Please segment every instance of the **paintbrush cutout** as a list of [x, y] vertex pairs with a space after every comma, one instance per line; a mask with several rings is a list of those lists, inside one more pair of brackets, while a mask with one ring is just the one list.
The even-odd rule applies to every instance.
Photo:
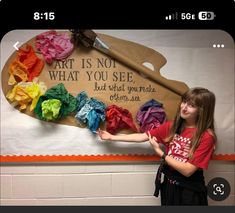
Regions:
[[117, 60], [127, 66], [143, 74], [148, 78], [167, 89], [180, 96], [185, 93], [188, 88], [185, 85], [185, 88], [180, 87], [176, 87], [175, 85], [170, 83], [169, 80], [159, 75], [157, 75], [151, 70], [144, 66], [137, 63], [131, 59], [127, 56], [119, 52], [113, 47], [101, 40], [95, 32], [91, 30], [82, 30], [74, 29], [69, 31], [73, 32], [72, 33], [72, 40], [75, 44], [76, 45], [82, 44], [86, 47], [92, 47], [96, 49]]

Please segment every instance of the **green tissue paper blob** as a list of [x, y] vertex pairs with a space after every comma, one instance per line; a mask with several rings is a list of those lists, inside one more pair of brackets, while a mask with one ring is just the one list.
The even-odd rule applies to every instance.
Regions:
[[42, 111], [42, 117], [46, 120], [51, 121], [49, 120], [54, 120], [58, 118], [61, 107], [61, 105], [62, 105], [60, 100], [54, 99], [49, 99], [44, 101], [43, 101], [41, 105]]

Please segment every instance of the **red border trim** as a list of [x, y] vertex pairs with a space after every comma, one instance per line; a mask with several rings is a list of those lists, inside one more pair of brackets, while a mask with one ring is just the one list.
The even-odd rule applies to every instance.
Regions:
[[[27, 163], [34, 162], [58, 162], [56, 163], [63, 162], [100, 162], [129, 161], [158, 161], [159, 159], [160, 158], [155, 155], [132, 155], [128, 154], [130, 155], [39, 155], [11, 156], [7, 155], [3, 156], [0, 156], [0, 162], [3, 163], [25, 162]], [[218, 155], [213, 155], [212, 160], [223, 161], [235, 161], [235, 154], [216, 154]]]

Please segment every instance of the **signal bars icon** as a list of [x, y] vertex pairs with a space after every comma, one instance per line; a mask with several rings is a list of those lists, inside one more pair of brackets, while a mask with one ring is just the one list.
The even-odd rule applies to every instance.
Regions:
[[166, 20], [177, 20], [178, 18], [178, 13], [177, 12], [172, 14], [171, 14], [165, 17]]

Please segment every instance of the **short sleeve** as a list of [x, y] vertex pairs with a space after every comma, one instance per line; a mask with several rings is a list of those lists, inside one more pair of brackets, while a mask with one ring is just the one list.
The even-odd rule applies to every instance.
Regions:
[[[172, 124], [172, 121], [166, 121], [168, 122], [164, 122], [163, 124], [156, 128], [150, 131], [149, 131], [151, 136], [153, 136], [157, 138], [158, 142], [163, 143], [165, 143], [164, 140], [169, 134], [170, 128]], [[148, 134], [148, 132], [145, 133]]]
[[195, 151], [191, 160], [190, 158], [188, 162], [198, 167], [203, 169], [207, 169], [214, 150], [215, 142], [214, 137], [208, 133], [205, 133], [202, 138], [200, 143], [198, 147]]

